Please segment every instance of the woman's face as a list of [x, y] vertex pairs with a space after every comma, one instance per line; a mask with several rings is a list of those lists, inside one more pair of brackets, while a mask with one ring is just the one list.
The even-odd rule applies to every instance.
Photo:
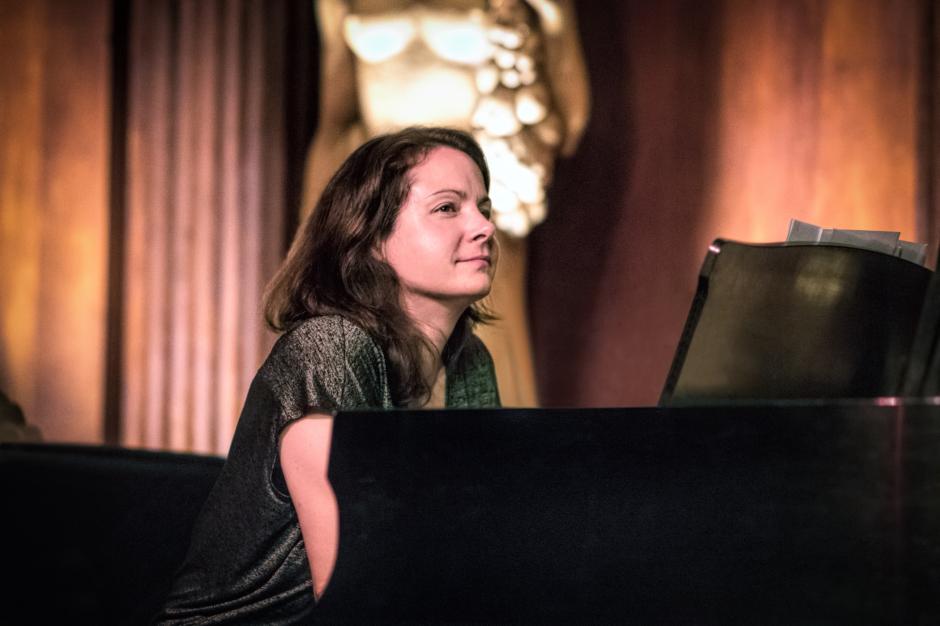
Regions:
[[424, 159], [410, 170], [410, 190], [399, 211], [392, 233], [382, 246], [384, 259], [396, 272], [404, 290], [405, 303], [412, 309], [431, 302], [449, 305], [460, 311], [489, 293], [497, 262], [497, 248], [494, 237], [495, 227], [489, 218], [491, 206], [481, 173], [472, 159], [461, 151], [448, 147], [439, 146], [430, 150]]

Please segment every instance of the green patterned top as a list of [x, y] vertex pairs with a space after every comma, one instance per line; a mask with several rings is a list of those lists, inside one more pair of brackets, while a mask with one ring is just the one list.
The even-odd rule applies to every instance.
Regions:
[[[286, 425], [312, 411], [393, 409], [384, 355], [374, 340], [357, 325], [339, 316], [319, 316], [308, 319], [280, 337], [251, 385], [224, 468], [195, 525], [188, 555], [176, 578], [158, 623], [248, 623], [283, 624], [304, 620], [314, 608], [310, 574], [299, 524], [278, 464], [279, 435]], [[500, 406], [492, 359], [481, 341], [472, 335], [446, 372], [446, 407], [451, 408], [487, 408]]]

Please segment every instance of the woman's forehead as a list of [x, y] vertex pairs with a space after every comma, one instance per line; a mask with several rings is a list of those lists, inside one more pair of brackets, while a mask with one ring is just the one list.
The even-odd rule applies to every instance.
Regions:
[[453, 189], [465, 192], [478, 194], [481, 190], [485, 192], [482, 174], [479, 168], [472, 158], [460, 150], [446, 146], [438, 146], [431, 149], [409, 172], [412, 191], [424, 196], [445, 189]]

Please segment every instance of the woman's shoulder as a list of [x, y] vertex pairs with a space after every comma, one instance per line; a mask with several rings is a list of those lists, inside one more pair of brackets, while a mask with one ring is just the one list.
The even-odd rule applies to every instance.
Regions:
[[379, 351], [378, 347], [370, 335], [356, 323], [339, 315], [321, 315], [308, 318], [284, 333], [278, 340], [272, 350], [271, 357], [315, 354], [321, 358], [336, 359], [358, 354], [364, 351], [371, 352]]
[[279, 337], [261, 369], [262, 377], [269, 380], [274, 379], [284, 380], [299, 376], [313, 376], [322, 380], [339, 380], [344, 378], [346, 370], [352, 365], [352, 369], [363, 374], [379, 375], [384, 369], [384, 358], [378, 345], [362, 327], [341, 315], [318, 315], [302, 321]]
[[275, 344], [259, 373], [283, 406], [291, 409], [286, 411], [292, 419], [305, 409], [315, 406], [324, 409], [348, 408], [354, 406], [384, 406], [387, 386], [383, 353], [369, 334], [357, 324], [337, 314], [312, 317], [301, 322], [282, 335]]

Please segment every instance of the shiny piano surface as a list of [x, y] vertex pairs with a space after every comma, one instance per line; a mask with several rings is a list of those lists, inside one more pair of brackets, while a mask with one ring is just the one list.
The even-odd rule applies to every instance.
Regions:
[[340, 549], [335, 573], [318, 609], [324, 618], [363, 620], [452, 621], [606, 621], [649, 623], [940, 623], [940, 399], [729, 403], [692, 407], [568, 410], [425, 411], [339, 414], [335, 421], [329, 473], [341, 510]]

